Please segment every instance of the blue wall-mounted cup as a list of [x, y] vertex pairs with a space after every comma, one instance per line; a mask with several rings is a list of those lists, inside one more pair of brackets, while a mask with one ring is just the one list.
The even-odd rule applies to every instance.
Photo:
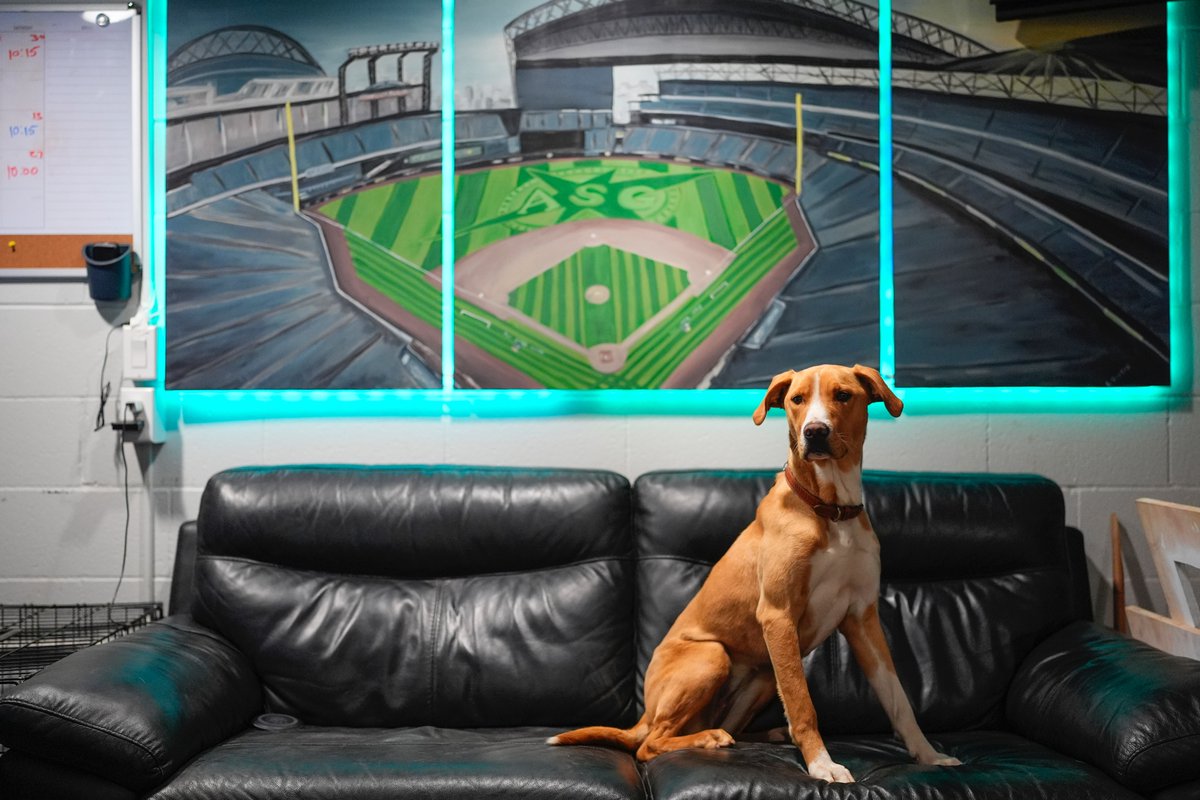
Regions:
[[89, 292], [92, 299], [99, 301], [124, 301], [129, 299], [131, 291], [132, 269], [132, 255], [130, 244], [102, 243], [88, 243], [83, 249], [83, 255], [86, 263]]

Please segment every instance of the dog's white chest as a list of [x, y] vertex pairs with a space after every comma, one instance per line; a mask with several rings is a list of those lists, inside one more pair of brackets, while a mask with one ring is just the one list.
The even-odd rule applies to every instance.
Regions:
[[808, 602], [798, 624], [802, 648], [807, 653], [831, 634], [849, 614], [860, 614], [877, 600], [879, 591], [879, 547], [873, 532], [859, 519], [829, 525], [828, 546], [815, 552], [811, 558], [808, 582]]

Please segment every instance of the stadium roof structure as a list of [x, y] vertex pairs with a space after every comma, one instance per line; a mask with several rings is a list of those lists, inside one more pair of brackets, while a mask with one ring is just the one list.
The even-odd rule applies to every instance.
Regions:
[[[735, 80], [799, 81], [834, 86], [877, 86], [877, 48], [880, 16], [878, 7], [858, 0], [742, 0], [737, 5], [719, 0], [690, 0], [684, 14], [675, 0], [549, 0], [513, 19], [504, 27], [511, 68], [548, 65], [655, 64], [660, 77]], [[894, 87], [936, 93], [1026, 101], [1161, 116], [1166, 114], [1166, 82], [1144, 63], [1162, 63], [1150, 55], [1162, 47], [1152, 31], [1136, 30], [1076, 40], [1057, 53], [1019, 50], [998, 52], [949, 28], [909, 13], [891, 12]], [[1113, 52], [1126, 54], [1112, 64]]]
[[253, 78], [324, 76], [326, 72], [304, 46], [280, 31], [265, 26], [243, 25], [217, 29], [197, 37], [181, 46], [169, 55], [167, 66], [167, 82], [169, 86], [214, 84], [219, 94], [234, 93]]
[[[739, 34], [783, 40], [800, 36], [845, 44], [860, 40], [872, 51], [879, 32], [879, 8], [857, 0], [745, 0], [735, 6], [712, 0], [698, 0], [687, 5], [686, 13], [680, 13], [679, 4], [666, 0], [640, 0], [635, 6], [627, 0], [550, 0], [513, 19], [504, 29], [511, 59], [520, 60], [544, 58], [548, 53], [580, 48], [597, 42], [634, 36], [735, 36]], [[896, 49], [912, 59], [933, 61], [983, 56], [992, 52], [988, 47], [955, 31], [916, 16], [892, 12], [892, 29], [897, 38]], [[750, 60], [765, 53], [748, 52], [743, 55]], [[847, 51], [843, 46], [834, 57], [846, 57]]]

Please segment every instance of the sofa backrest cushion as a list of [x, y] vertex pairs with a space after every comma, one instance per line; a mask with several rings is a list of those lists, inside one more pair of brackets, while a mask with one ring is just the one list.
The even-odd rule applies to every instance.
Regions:
[[[865, 505], [880, 541], [882, 569], [880, 615], [901, 680], [922, 724], [929, 732], [1002, 726], [1005, 692], [1017, 667], [1038, 641], [1070, 621], [1089, 616], [1086, 573], [1079, 534], [1064, 527], [1063, 495], [1055, 483], [1035, 476], [868, 472], [864, 476]], [[635, 533], [638, 550], [638, 697], [649, 658], [674, 619], [702, 584], [712, 565], [753, 518], [759, 500], [774, 483], [776, 472], [673, 471], [644, 474], [634, 484]], [[891, 730], [885, 715], [839, 633], [833, 636], [806, 658], [806, 671], [823, 733], [871, 733]], [[758, 729], [783, 724], [778, 702], [754, 724]]]
[[634, 569], [630, 531], [630, 488], [623, 476], [597, 471], [424, 467], [309, 466], [234, 469], [211, 478], [200, 503], [193, 614], [198, 621], [220, 632], [250, 657], [263, 682], [268, 707], [313, 724], [360, 726], [439, 725], [457, 727], [629, 722], [635, 706], [633, 628]]

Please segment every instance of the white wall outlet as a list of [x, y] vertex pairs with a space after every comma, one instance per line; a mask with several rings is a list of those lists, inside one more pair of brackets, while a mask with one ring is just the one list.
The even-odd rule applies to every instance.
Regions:
[[150, 443], [163, 443], [166, 438], [164, 426], [155, 401], [155, 391], [153, 387], [144, 387], [122, 386], [119, 391], [116, 419], [112, 427], [123, 432], [124, 442], [137, 444]]
[[158, 326], [135, 322], [123, 326], [123, 378], [134, 381], [154, 381], [157, 377], [157, 346]]

